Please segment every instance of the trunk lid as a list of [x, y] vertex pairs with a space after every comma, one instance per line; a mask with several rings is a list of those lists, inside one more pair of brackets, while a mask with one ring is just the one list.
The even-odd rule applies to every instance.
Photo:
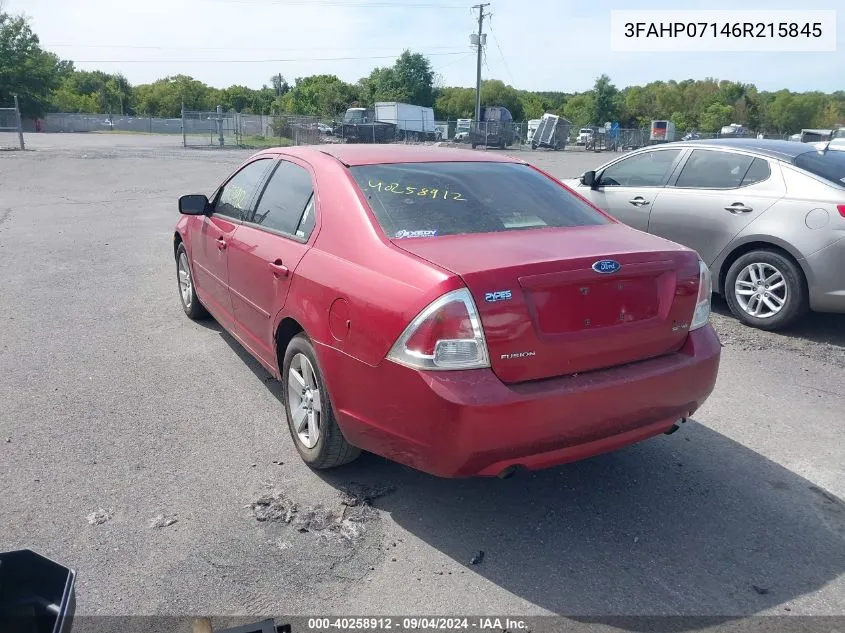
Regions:
[[[661, 238], [636, 231], [620, 224], [559, 229], [547, 229], [395, 240], [395, 246], [461, 276], [473, 296], [478, 307], [490, 355], [492, 369], [503, 382], [512, 383], [556, 377], [630, 363], [676, 351], [683, 345], [695, 306], [699, 280], [698, 256], [695, 252]], [[604, 260], [607, 271], [619, 265], [617, 272], [597, 272]]]

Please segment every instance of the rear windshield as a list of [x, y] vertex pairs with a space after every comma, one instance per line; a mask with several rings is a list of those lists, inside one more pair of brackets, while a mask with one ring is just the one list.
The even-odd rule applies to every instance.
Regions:
[[805, 170], [817, 176], [841, 186], [845, 186], [845, 152], [833, 150], [824, 152], [806, 152], [795, 157], [794, 162], [795, 166]]
[[449, 162], [445, 163], [412, 163], [373, 165], [352, 167], [351, 172], [365, 195], [381, 227], [390, 239], [508, 231], [512, 230], [608, 224], [610, 220], [555, 182], [525, 165], [489, 162]]
[[654, 123], [654, 128], [657, 129], [663, 129], [667, 128], [667, 123], [664, 121], [658, 121]]

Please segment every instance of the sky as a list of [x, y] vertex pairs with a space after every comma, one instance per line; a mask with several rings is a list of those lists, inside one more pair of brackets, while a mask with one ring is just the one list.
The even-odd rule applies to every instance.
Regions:
[[[352, 83], [379, 66], [389, 66], [405, 48], [428, 56], [442, 86], [475, 86], [476, 58], [468, 39], [477, 26], [476, 0], [4, 0], [6, 11], [28, 15], [43, 47], [75, 62], [78, 69], [122, 72], [132, 84], [145, 83], [170, 75], [186, 74], [218, 88], [236, 84], [257, 88], [270, 83], [270, 76], [280, 73], [289, 81], [313, 74], [333, 74]], [[519, 89], [576, 92], [589, 90], [599, 74], [607, 74], [618, 88], [659, 80], [719, 78], [755, 84], [760, 90], [845, 90], [845, 5], [839, 0], [801, 0], [801, 9], [837, 9], [837, 52], [739, 53], [620, 53], [610, 51], [610, 10], [711, 9], [738, 8], [738, 3], [715, 0], [593, 0], [488, 0], [487, 41], [481, 77], [500, 79]], [[743, 0], [742, 9], [793, 9], [799, 4], [792, 0]]]

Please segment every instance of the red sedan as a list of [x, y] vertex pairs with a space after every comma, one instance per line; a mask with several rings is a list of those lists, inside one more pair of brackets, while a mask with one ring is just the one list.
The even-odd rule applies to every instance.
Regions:
[[345, 464], [366, 450], [438, 476], [506, 475], [519, 468], [536, 469], [585, 458], [673, 430], [700, 407], [715, 386], [721, 346], [710, 322], [711, 273], [693, 250], [619, 224], [541, 170], [519, 160], [491, 153], [406, 146], [334, 145], [273, 149], [257, 153], [224, 181], [211, 198], [193, 194], [180, 198], [174, 246], [182, 305], [189, 318], [211, 315], [285, 386], [285, 412], [292, 439], [305, 462], [316, 470]]

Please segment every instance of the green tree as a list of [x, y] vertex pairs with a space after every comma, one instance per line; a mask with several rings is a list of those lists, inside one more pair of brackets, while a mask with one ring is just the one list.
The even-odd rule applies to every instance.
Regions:
[[563, 115], [576, 127], [582, 127], [593, 122], [593, 118], [595, 110], [593, 95], [590, 93], [585, 93], [574, 96], [567, 101], [564, 107]]
[[18, 96], [21, 111], [24, 116], [42, 116], [48, 107], [51, 93], [58, 87], [62, 79], [73, 68], [71, 63], [62, 61], [54, 54], [41, 49], [38, 37], [32, 30], [27, 20], [22, 16], [13, 16], [0, 11], [0, 107], [8, 107], [13, 101], [14, 94]]
[[353, 104], [358, 98], [356, 87], [344, 82], [334, 75], [318, 75], [302, 78], [297, 78], [294, 87], [281, 98], [282, 110], [286, 113], [328, 117], [332, 117], [345, 110]]
[[511, 86], [505, 84], [502, 80], [483, 80], [481, 90], [481, 102], [482, 106], [504, 106], [510, 111], [513, 118], [516, 121], [524, 120], [524, 116], [523, 107], [519, 92]]
[[183, 101], [186, 110], [197, 111], [207, 111], [214, 110], [217, 105], [222, 105], [220, 91], [211, 87], [200, 81], [185, 75], [176, 75], [159, 80], [150, 84], [137, 85], [133, 91], [135, 111], [148, 116], [176, 118], [180, 116]]
[[700, 127], [702, 131], [713, 133], [718, 132], [722, 127], [730, 124], [734, 112], [732, 106], [719, 103], [711, 103], [702, 113], [699, 118]]
[[395, 101], [430, 107], [434, 105], [434, 73], [427, 58], [420, 54], [405, 50], [396, 61], [392, 67], [375, 68], [370, 75], [359, 82], [361, 99], [369, 106], [379, 101]]
[[618, 117], [618, 113], [616, 110], [616, 96], [618, 91], [614, 85], [610, 83], [610, 78], [603, 74], [596, 81], [593, 90], [593, 111], [591, 117], [596, 125], [601, 125], [605, 122], [610, 121], [615, 121]]
[[435, 102], [435, 115], [438, 119], [445, 120], [452, 120], [460, 118], [471, 118], [474, 116], [475, 100], [475, 92], [472, 88], [454, 87], [447, 87], [439, 90]]
[[541, 118], [544, 113], [549, 110], [546, 103], [540, 96], [535, 93], [523, 91], [525, 92], [520, 92], [519, 96], [522, 106], [524, 118], [528, 120]]
[[129, 109], [132, 95], [132, 88], [124, 76], [120, 74], [110, 74], [100, 71], [72, 71], [63, 78], [58, 88], [51, 94], [50, 109], [56, 112], [79, 112], [123, 114]]

